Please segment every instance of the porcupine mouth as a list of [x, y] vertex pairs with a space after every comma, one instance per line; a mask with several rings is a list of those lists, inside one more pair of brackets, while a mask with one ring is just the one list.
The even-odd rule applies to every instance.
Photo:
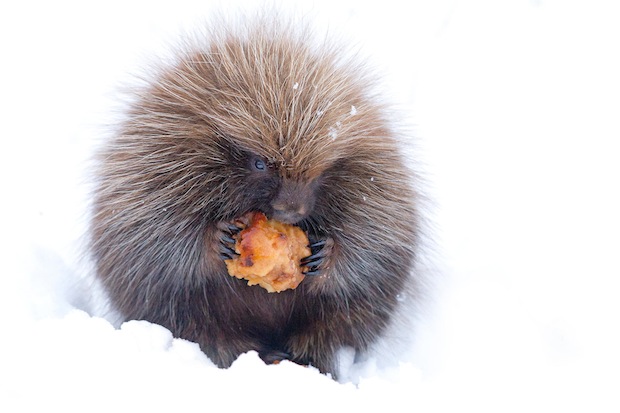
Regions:
[[293, 225], [297, 225], [302, 222], [306, 217], [295, 212], [281, 211], [277, 211], [270, 214], [265, 214], [270, 218], [283, 223]]
[[280, 211], [270, 207], [268, 208], [257, 208], [253, 211], [262, 212], [268, 219], [272, 219], [285, 224], [300, 226], [302, 222], [308, 219], [308, 216], [294, 211]]
[[311, 217], [302, 215], [297, 213], [293, 213], [285, 215], [275, 213], [273, 209], [257, 208], [251, 211], [262, 212], [268, 219], [272, 219], [286, 224], [298, 226], [300, 228], [307, 234], [308, 234], [310, 230], [317, 225], [314, 225]]

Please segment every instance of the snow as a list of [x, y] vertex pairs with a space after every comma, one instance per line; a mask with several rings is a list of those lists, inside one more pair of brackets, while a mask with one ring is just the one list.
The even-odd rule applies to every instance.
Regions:
[[179, 33], [192, 28], [216, 8], [249, 8], [250, 1], [218, 2], [180, 1], [170, 2], [109, 2], [94, 5], [76, 2], [48, 2], [0, 5], [2, 149], [1, 153], [0, 276], [0, 411], [234, 410], [246, 408], [260, 411], [384, 409], [390, 411], [620, 411], [620, 299], [620, 234], [620, 150], [619, 6], [614, 1], [488, 0], [414, 0], [407, 12], [397, 2], [321, 1], [295, 4], [296, 13], [314, 18], [318, 27], [352, 40], [386, 77], [387, 100], [395, 101], [416, 135], [415, 154], [427, 182], [433, 246], [424, 255], [434, 286], [416, 318], [415, 335], [405, 349], [382, 342], [368, 360], [356, 361], [346, 349], [342, 352], [343, 382], [339, 384], [312, 369], [286, 362], [266, 367], [254, 352], [242, 355], [229, 370], [218, 369], [192, 343], [177, 339], [161, 327], [137, 320], [117, 326], [90, 274], [83, 250], [88, 190], [88, 156], [105, 135], [105, 124], [114, 121], [115, 87]]

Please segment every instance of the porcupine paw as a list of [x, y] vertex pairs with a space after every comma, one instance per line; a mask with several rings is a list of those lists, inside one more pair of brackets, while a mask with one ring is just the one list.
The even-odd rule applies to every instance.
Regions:
[[217, 228], [220, 242], [218, 251], [221, 259], [226, 260], [236, 258], [239, 254], [236, 253], [235, 248], [236, 241], [234, 237], [243, 229], [242, 223], [230, 222], [221, 222], [217, 224]]
[[265, 350], [259, 351], [259, 357], [267, 364], [277, 364], [284, 360], [289, 360], [291, 356], [287, 353], [282, 351], [271, 349], [273, 350]]
[[309, 246], [311, 251], [311, 255], [302, 259], [301, 262], [301, 266], [304, 266], [308, 269], [302, 273], [308, 276], [314, 276], [321, 275], [323, 271], [327, 268], [326, 264], [332, 251], [333, 243], [333, 239], [330, 237], [326, 237], [314, 242], [311, 242]]

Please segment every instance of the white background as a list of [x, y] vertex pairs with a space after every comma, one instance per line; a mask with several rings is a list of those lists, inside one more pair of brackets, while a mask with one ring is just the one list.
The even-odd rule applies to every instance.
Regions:
[[190, 343], [173, 339], [163, 328], [136, 321], [117, 329], [97, 315], [99, 300], [81, 252], [87, 214], [88, 158], [113, 118], [117, 86], [175, 39], [179, 32], [199, 26], [215, 9], [242, 10], [254, 3], [238, 1], [110, 2], [4, 2], [0, 7], [0, 322], [0, 411], [25, 411], [34, 408], [72, 411], [175, 410], [315, 410], [455, 411], [467, 408], [488, 411], [620, 411], [620, 322], [620, 193], [620, 8], [615, 1], [479, 0], [414, 1], [410, 2], [317, 1], [295, 4], [295, 12], [357, 45], [385, 77], [385, 96], [401, 110], [418, 143], [413, 151], [427, 182], [433, 251], [427, 254], [435, 289], [420, 315], [413, 342], [395, 365], [378, 358], [350, 368], [350, 383], [338, 384], [312, 370], [287, 363], [265, 367], [254, 353], [243, 356], [230, 370], [217, 369]]

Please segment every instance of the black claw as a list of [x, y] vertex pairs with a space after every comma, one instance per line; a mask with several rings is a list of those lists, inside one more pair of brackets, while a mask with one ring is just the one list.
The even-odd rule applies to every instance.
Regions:
[[231, 223], [228, 223], [226, 227], [227, 230], [233, 235], [234, 235], [240, 232], [243, 228]]
[[219, 247], [219, 251], [222, 252], [226, 253], [227, 252], [234, 252], [234, 246], [235, 244], [228, 243], [221, 241]]
[[313, 268], [307, 271], [301, 272], [306, 276], [315, 276], [320, 275], [321, 271], [321, 270], [315, 267], [313, 267]]
[[322, 264], [325, 258], [324, 253], [323, 255], [321, 250], [320, 252], [302, 259], [301, 261], [301, 265], [304, 266], [316, 267]]
[[223, 259], [234, 259], [238, 257], [240, 255], [233, 250], [232, 250], [225, 247], [220, 249], [220, 257]]
[[222, 253], [221, 252], [220, 257], [223, 260], [230, 260], [235, 258], [237, 256], [230, 256], [230, 254]]
[[231, 235], [235, 235], [240, 232], [243, 228], [234, 223], [228, 222], [222, 222], [217, 225], [220, 230], [220, 231], [229, 233]]
[[321, 239], [317, 241], [310, 244], [309, 247], [311, 251], [311, 255], [302, 259], [300, 263], [302, 267], [306, 267], [306, 270], [301, 272], [305, 275], [310, 276], [316, 276], [321, 274], [323, 270], [323, 266], [331, 249], [325, 247], [328, 243], [328, 239]]
[[322, 240], [318, 241], [309, 245], [310, 250], [311, 248], [312, 254], [316, 255], [325, 245], [327, 241], [325, 240]]
[[236, 241], [235, 236], [243, 230], [243, 226], [238, 226], [243, 224], [239, 224], [231, 222], [221, 222], [216, 225], [220, 232], [220, 238], [219, 255], [221, 259], [225, 260], [234, 259], [239, 256], [235, 250]]
[[301, 260], [301, 265], [303, 266], [316, 267], [322, 264], [325, 258], [326, 251], [322, 248], [326, 245], [326, 240], [321, 240], [309, 245], [312, 254], [310, 256], [306, 257]]
[[233, 246], [236, 242], [236, 240], [231, 236], [227, 236], [229, 235], [224, 234], [221, 239], [222, 242], [226, 244], [233, 244]]
[[220, 243], [219, 249], [220, 255], [223, 259], [233, 259], [238, 256], [238, 255], [234, 249], [235, 241], [233, 240], [229, 242], [226, 241], [228, 241], [225, 237]]

